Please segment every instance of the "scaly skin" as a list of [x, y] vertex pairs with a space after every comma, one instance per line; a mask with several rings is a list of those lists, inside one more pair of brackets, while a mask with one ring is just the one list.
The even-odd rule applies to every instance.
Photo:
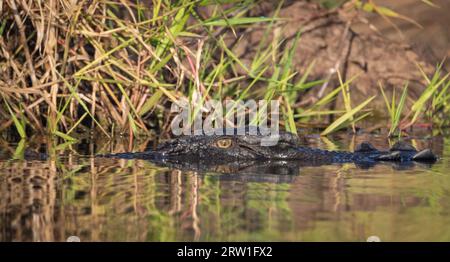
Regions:
[[278, 143], [272, 146], [261, 146], [262, 139], [267, 137], [259, 133], [255, 135], [249, 132], [249, 127], [245, 127], [244, 135], [238, 135], [238, 129], [231, 129], [223, 135], [204, 135], [184, 136], [167, 141], [159, 145], [157, 149], [139, 153], [123, 153], [103, 156], [109, 157], [134, 158], [148, 159], [158, 163], [171, 163], [177, 165], [201, 162], [204, 165], [212, 165], [219, 166], [227, 164], [269, 160], [276, 161], [297, 161], [305, 165], [316, 165], [353, 162], [362, 165], [368, 165], [382, 161], [392, 161], [401, 163], [416, 162], [434, 163], [438, 158], [428, 149], [418, 152], [414, 147], [404, 142], [397, 143], [389, 151], [380, 151], [367, 142], [363, 143], [356, 148], [355, 152], [329, 151], [301, 146], [298, 137], [292, 133], [284, 132], [279, 132]]

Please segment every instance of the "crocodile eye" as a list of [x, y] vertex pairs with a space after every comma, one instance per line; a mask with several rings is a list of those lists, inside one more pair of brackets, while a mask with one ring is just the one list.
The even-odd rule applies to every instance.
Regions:
[[215, 145], [220, 148], [225, 148], [223, 149], [229, 148], [232, 144], [232, 140], [230, 139], [220, 139], [215, 142]]

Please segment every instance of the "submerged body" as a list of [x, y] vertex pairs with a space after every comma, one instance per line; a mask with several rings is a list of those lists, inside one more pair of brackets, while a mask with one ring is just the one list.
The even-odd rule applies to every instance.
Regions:
[[233, 166], [241, 166], [246, 163], [267, 162], [294, 161], [304, 165], [316, 165], [353, 162], [359, 165], [368, 166], [384, 161], [391, 161], [399, 163], [408, 163], [417, 162], [434, 163], [438, 158], [428, 149], [418, 151], [410, 144], [403, 142], [398, 142], [390, 150], [378, 150], [369, 143], [364, 142], [358, 146], [354, 152], [336, 151], [331, 151], [301, 146], [299, 137], [289, 132], [280, 132], [277, 138], [277, 143], [271, 146], [263, 146], [261, 142], [266, 136], [260, 133], [252, 134], [246, 126], [243, 132], [237, 129], [225, 130], [224, 135], [205, 135], [183, 136], [162, 143], [154, 150], [149, 149], [145, 152], [135, 153], [123, 153], [105, 156], [112, 157], [147, 159], [159, 163], [193, 167], [204, 166], [220, 166], [224, 165]]

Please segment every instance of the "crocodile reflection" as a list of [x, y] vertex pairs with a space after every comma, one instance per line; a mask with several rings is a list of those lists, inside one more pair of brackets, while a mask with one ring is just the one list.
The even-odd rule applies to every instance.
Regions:
[[[247, 182], [291, 183], [293, 182], [295, 178], [301, 174], [301, 169], [305, 167], [310, 167], [327, 165], [331, 165], [336, 163], [312, 162], [293, 160], [248, 160], [236, 162], [220, 163], [202, 160], [188, 162], [168, 159], [154, 159], [149, 161], [157, 166], [185, 172], [196, 172], [200, 174], [205, 174], [214, 173], [219, 174], [219, 180], [229, 180]], [[390, 166], [395, 170], [403, 170], [412, 169], [417, 166], [426, 167], [430, 167], [431, 163], [399, 162], [378, 161], [380, 162], [362, 162], [354, 163], [355, 167], [361, 169], [369, 169], [378, 165], [386, 165]]]

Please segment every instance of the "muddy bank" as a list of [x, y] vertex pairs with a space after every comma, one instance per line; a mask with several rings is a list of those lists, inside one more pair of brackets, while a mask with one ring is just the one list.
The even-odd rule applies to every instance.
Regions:
[[[450, 23], [450, 5], [448, 0], [434, 0], [435, 7], [431, 7], [422, 1], [412, 0], [391, 1], [387, 0], [377, 0], [376, 3], [397, 11], [397, 12], [410, 18], [423, 27], [419, 27], [405, 20], [397, 19], [393, 20], [401, 33], [384, 19], [378, 15], [373, 14], [368, 16], [368, 20], [388, 39], [392, 41], [405, 41], [410, 44], [416, 49], [421, 50], [429, 55], [435, 57], [437, 61], [450, 56], [450, 30], [447, 28]], [[355, 30], [368, 30], [363, 26], [353, 25]], [[447, 58], [445, 65], [448, 72], [450, 68], [450, 62]]]
[[[308, 101], [312, 102], [325, 95], [333, 88], [338, 85], [337, 70], [341, 71], [344, 82], [353, 76], [360, 75], [351, 85], [351, 97], [353, 104], [359, 104], [370, 96], [379, 95], [372, 103], [372, 108], [379, 108], [378, 113], [385, 115], [385, 105], [379, 89], [379, 83], [383, 84], [389, 96], [395, 88], [399, 94], [404, 87], [405, 83], [409, 82], [409, 105], [416, 100], [427, 84], [417, 65], [420, 65], [427, 74], [433, 74], [435, 64], [442, 59], [409, 44], [405, 41], [394, 41], [362, 26], [361, 20], [365, 19], [366, 14], [355, 11], [331, 10], [323, 9], [317, 4], [304, 1], [290, 1], [280, 11], [278, 17], [284, 19], [275, 23], [269, 35], [268, 44], [272, 43], [273, 38], [286, 39], [281, 47], [290, 47], [298, 31], [302, 32], [299, 43], [296, 48], [294, 62], [295, 71], [300, 73], [295, 77], [300, 78], [311, 63], [316, 62], [309, 76], [309, 80], [325, 79], [328, 83], [314, 88], [302, 97], [300, 106], [306, 106]], [[235, 37], [230, 34], [227, 40], [246, 65], [250, 65], [256, 55], [258, 46], [266, 31], [267, 26], [255, 25], [241, 33], [241, 41], [235, 41]], [[254, 15], [274, 16], [275, 3], [265, 2], [253, 10]], [[336, 108], [341, 108], [342, 104], [339, 97], [335, 104]], [[265, 73], [269, 76], [273, 73], [269, 70]]]

